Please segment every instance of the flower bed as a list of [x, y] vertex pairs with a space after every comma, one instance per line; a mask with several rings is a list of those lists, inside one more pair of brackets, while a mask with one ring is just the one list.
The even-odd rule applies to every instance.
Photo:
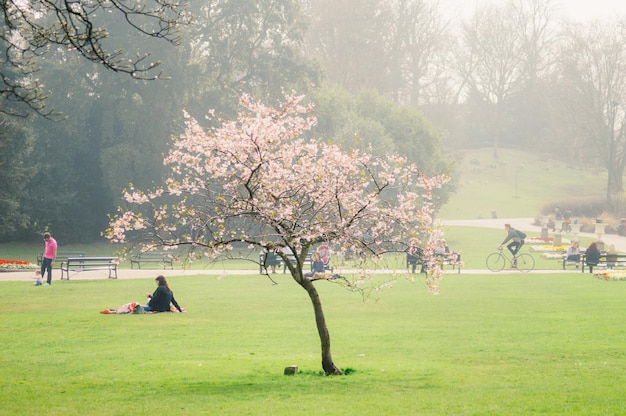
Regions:
[[[525, 243], [527, 244], [534, 245], [552, 245], [554, 241], [554, 237], [546, 238], [534, 237], [530, 237], [525, 239]], [[570, 240], [566, 238], [562, 238], [561, 240], [562, 244], [567, 245], [571, 244]]]
[[34, 270], [38, 269], [38, 266], [28, 261], [14, 260], [8, 260], [0, 259], [0, 272], [5, 271], [11, 271], [30, 270]]
[[602, 271], [594, 272], [594, 275], [598, 278], [602, 280], [626, 280], [626, 270], [606, 270]]
[[567, 250], [568, 246], [566, 245], [561, 245], [557, 246], [553, 245], [542, 245], [540, 246], [532, 246], [528, 249], [531, 251], [542, 252], [562, 252], [566, 250]]
[[554, 240], [555, 239], [551, 238], [530, 237], [529, 237], [525, 239], [526, 244], [551, 244]]

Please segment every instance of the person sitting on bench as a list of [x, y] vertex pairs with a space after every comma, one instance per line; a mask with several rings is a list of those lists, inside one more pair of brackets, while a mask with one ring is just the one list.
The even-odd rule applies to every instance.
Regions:
[[570, 261], [575, 262], [577, 267], [580, 262], [581, 256], [579, 245], [578, 241], [573, 241], [571, 245], [568, 248], [566, 254], [566, 261]]

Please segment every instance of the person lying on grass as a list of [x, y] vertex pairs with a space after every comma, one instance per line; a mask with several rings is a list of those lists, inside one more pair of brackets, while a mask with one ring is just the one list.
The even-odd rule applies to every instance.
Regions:
[[184, 311], [175, 300], [174, 295], [169, 286], [165, 277], [161, 275], [155, 279], [158, 288], [151, 294], [148, 291], [145, 296], [149, 299], [147, 304], [141, 305], [136, 302], [132, 302], [121, 306], [115, 309], [108, 309], [100, 312], [104, 314], [123, 313], [163, 312], [169, 312], [174, 310], [180, 312]]

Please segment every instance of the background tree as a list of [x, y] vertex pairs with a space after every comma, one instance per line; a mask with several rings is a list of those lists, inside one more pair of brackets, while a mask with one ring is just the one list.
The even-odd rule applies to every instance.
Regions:
[[450, 48], [450, 20], [442, 18], [436, 2], [424, 0], [389, 0], [381, 4], [381, 14], [391, 23], [383, 33], [385, 43], [387, 87], [381, 92], [398, 103], [409, 104], [415, 107], [429, 103], [440, 103], [442, 82], [452, 75], [447, 64]]
[[[510, 134], [514, 143], [523, 143], [526, 148], [547, 147], [545, 145], [554, 141], [551, 127], [553, 114], [556, 109], [553, 105], [554, 97], [550, 95], [550, 82], [557, 71], [557, 65], [559, 41], [560, 34], [552, 0], [514, 0], [511, 5], [514, 25], [514, 29], [521, 35], [521, 45], [520, 54], [522, 66], [522, 87], [511, 99], [510, 110], [512, 122]], [[554, 152], [560, 153], [557, 147]]]
[[321, 88], [311, 93], [312, 100], [316, 103], [314, 111], [318, 121], [312, 130], [314, 136], [321, 137], [339, 145], [346, 150], [371, 148], [373, 154], [382, 156], [390, 152], [403, 154], [410, 161], [421, 167], [422, 171], [432, 174], [438, 174], [448, 170], [450, 163], [442, 154], [439, 134], [422, 114], [410, 106], [399, 105], [371, 90], [364, 90], [355, 95], [339, 88]]
[[15, 232], [25, 227], [29, 219], [21, 206], [25, 198], [25, 191], [26, 185], [36, 171], [36, 166], [25, 163], [33, 148], [35, 139], [30, 128], [28, 128], [21, 120], [0, 116], [0, 184], [0, 240], [14, 235]]
[[[177, 103], [182, 92], [172, 85], [173, 80], [162, 80], [157, 83], [121, 76], [60, 49], [40, 58], [44, 64], [39, 75], [46, 80], [46, 88], [49, 92], [48, 104], [64, 109], [65, 118], [62, 122], [52, 121], [44, 117], [34, 118], [30, 123], [38, 134], [37, 143], [29, 159], [31, 164], [38, 167], [38, 173], [27, 186], [28, 196], [22, 208], [32, 219], [30, 226], [38, 231], [48, 228], [65, 244], [72, 242], [88, 242], [99, 238], [107, 223], [107, 215], [116, 205], [114, 195], [130, 182], [146, 187], [163, 176], [162, 156], [169, 134], [176, 119], [182, 120]], [[136, 38], [122, 26], [118, 28], [118, 46], [148, 48], [147, 44]], [[172, 74], [176, 73], [168, 61], [175, 61], [177, 48], [165, 48], [157, 54], [166, 61], [163, 66]], [[25, 239], [33, 232], [26, 232]]]
[[612, 195], [623, 190], [623, 177], [626, 160], [626, 120], [621, 103], [626, 103], [626, 20], [600, 23], [595, 22], [585, 25], [570, 26], [562, 57], [562, 102], [573, 128], [570, 139], [582, 143], [585, 148], [585, 160], [599, 159], [608, 169], [607, 202], [611, 206]]
[[469, 102], [473, 110], [474, 132], [475, 136], [482, 136], [484, 141], [492, 143], [495, 151], [506, 138], [511, 122], [508, 107], [513, 96], [523, 89], [524, 73], [523, 61], [520, 51], [523, 44], [520, 32], [516, 30], [513, 10], [510, 4], [499, 6], [489, 4], [478, 8], [470, 23], [466, 24], [463, 31], [464, 53], [460, 58], [463, 63], [463, 78], [468, 81]]
[[[149, 37], [138, 37], [132, 28], [110, 16], [100, 19], [115, 36], [115, 45], [123, 50], [152, 51], [151, 58], [162, 63], [159, 68], [171, 77], [154, 82], [133, 77], [123, 77], [62, 48], [54, 48], [37, 59], [41, 67], [37, 75], [44, 80], [48, 106], [63, 109], [65, 119], [60, 124], [41, 117], [28, 121], [37, 141], [33, 151], [22, 163], [38, 168], [36, 175], [26, 186], [20, 212], [32, 220], [24, 223], [12, 238], [29, 239], [34, 230], [51, 229], [64, 243], [93, 241], [99, 238], [107, 223], [106, 213], [113, 211], [118, 204], [113, 195], [131, 182], [137, 187], [148, 187], [165, 176], [162, 159], [172, 134], [182, 127], [181, 107], [186, 107], [191, 114], [203, 112], [212, 104], [225, 114], [236, 114], [235, 89], [251, 91], [257, 96], [276, 96], [281, 89], [314, 83], [318, 71], [299, 55], [298, 46], [304, 25], [297, 1], [253, 2], [244, 3], [232, 0], [210, 2], [211, 11], [202, 9], [207, 4], [190, 5], [190, 11], [197, 15], [193, 25], [186, 26], [179, 31], [181, 47], [158, 48], [159, 42]], [[214, 77], [216, 68], [222, 68], [219, 78]], [[247, 27], [245, 31], [234, 30], [235, 26]]]
[[[40, 81], [35, 76], [39, 69], [37, 58], [58, 46], [78, 53], [86, 59], [113, 71], [126, 73], [136, 78], [154, 78], [160, 75], [154, 70], [160, 63], [148, 60], [149, 52], [141, 53], [137, 58], [130, 58], [120, 49], [115, 46], [115, 33], [107, 29], [106, 22], [123, 22], [135, 31], [148, 37], [177, 42], [179, 25], [187, 21], [183, 2], [164, 0], [144, 0], [132, 3], [116, 0], [97, 0], [93, 2], [52, 2], [48, 1], [28, 2], [9, 0], [1, 0], [0, 5], [3, 15], [0, 24], [0, 49], [2, 53], [0, 75], [0, 96], [3, 101], [0, 110], [15, 115], [25, 115], [29, 109], [49, 117], [54, 111], [46, 109], [46, 97]], [[19, 112], [14, 106], [5, 106], [5, 101], [23, 103], [27, 108]]]
[[[313, 307], [322, 349], [322, 366], [325, 374], [340, 374], [341, 370], [333, 362], [330, 340], [320, 297], [313, 281], [304, 276], [304, 260], [317, 244], [329, 243], [338, 250], [360, 253], [362, 260], [373, 259], [378, 261], [386, 254], [405, 250], [411, 239], [420, 237], [424, 241], [428, 267], [428, 285], [435, 293], [442, 271], [435, 263], [433, 252], [436, 234], [432, 228], [431, 191], [442, 183], [443, 178], [424, 175], [403, 157], [395, 156], [380, 158], [355, 150], [346, 153], [335, 146], [300, 137], [315, 123], [310, 106], [301, 105], [302, 97], [289, 96], [275, 108], [252, 102], [245, 95], [241, 101], [246, 111], [241, 112], [236, 121], [223, 121], [220, 126], [207, 132], [193, 119], [188, 118], [186, 130], [164, 160], [173, 169], [164, 186], [148, 192], [131, 189], [125, 194], [127, 202], [135, 204], [130, 210], [122, 209], [111, 223], [106, 235], [115, 242], [125, 242], [130, 234], [149, 248], [190, 246], [197, 255], [200, 250], [209, 257], [232, 255], [234, 248], [248, 247], [247, 258], [260, 250], [279, 250], [294, 281], [307, 292]], [[358, 288], [368, 274], [364, 270], [351, 280], [343, 280], [348, 287]], [[294, 254], [295, 262], [285, 255], [286, 250]]]
[[312, 60], [303, 55], [301, 48], [306, 27], [306, 17], [302, 9], [302, 2], [298, 0], [211, 0], [201, 4], [195, 12], [197, 16], [195, 23], [185, 35], [188, 40], [185, 46], [189, 66], [183, 75], [190, 86], [190, 92], [187, 110], [193, 113], [197, 109], [203, 112], [209, 107], [221, 111], [231, 110], [235, 115], [239, 94], [243, 91], [258, 97], [281, 98], [283, 88], [305, 91], [319, 82], [319, 70], [313, 65]]
[[389, 20], [380, 17], [381, 9], [379, 0], [311, 0], [309, 12], [312, 20], [306, 33], [305, 50], [306, 55], [316, 57], [320, 62], [329, 83], [334, 86], [339, 86], [352, 93], [357, 93], [362, 89], [374, 89], [381, 92], [386, 79], [385, 72], [386, 58], [383, 34], [388, 31]]

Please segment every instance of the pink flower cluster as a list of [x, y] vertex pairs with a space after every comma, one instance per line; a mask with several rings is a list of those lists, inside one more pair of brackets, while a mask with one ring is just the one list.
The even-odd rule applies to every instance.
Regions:
[[[246, 96], [241, 99], [243, 109], [235, 120], [222, 122], [216, 127], [207, 130], [186, 113], [186, 130], [175, 142], [163, 161], [172, 171], [163, 186], [150, 192], [125, 191], [127, 205], [111, 220], [107, 235], [112, 241], [125, 242], [132, 233], [151, 234], [151, 245], [156, 241], [172, 245], [188, 244], [203, 248], [208, 256], [219, 255], [239, 242], [262, 248], [270, 242], [277, 247], [290, 249], [295, 255], [304, 255], [314, 243], [330, 242], [334, 248], [368, 256], [380, 256], [390, 252], [403, 251], [413, 237], [425, 242], [426, 256], [433, 262], [434, 234], [432, 219], [432, 191], [448, 180], [443, 176], [427, 176], [401, 156], [378, 157], [361, 150], [344, 151], [337, 145], [305, 136], [317, 120], [311, 115], [313, 106], [302, 104], [303, 96], [289, 95], [276, 107], [269, 107]], [[441, 276], [440, 267], [429, 267], [427, 285], [434, 294]]]

